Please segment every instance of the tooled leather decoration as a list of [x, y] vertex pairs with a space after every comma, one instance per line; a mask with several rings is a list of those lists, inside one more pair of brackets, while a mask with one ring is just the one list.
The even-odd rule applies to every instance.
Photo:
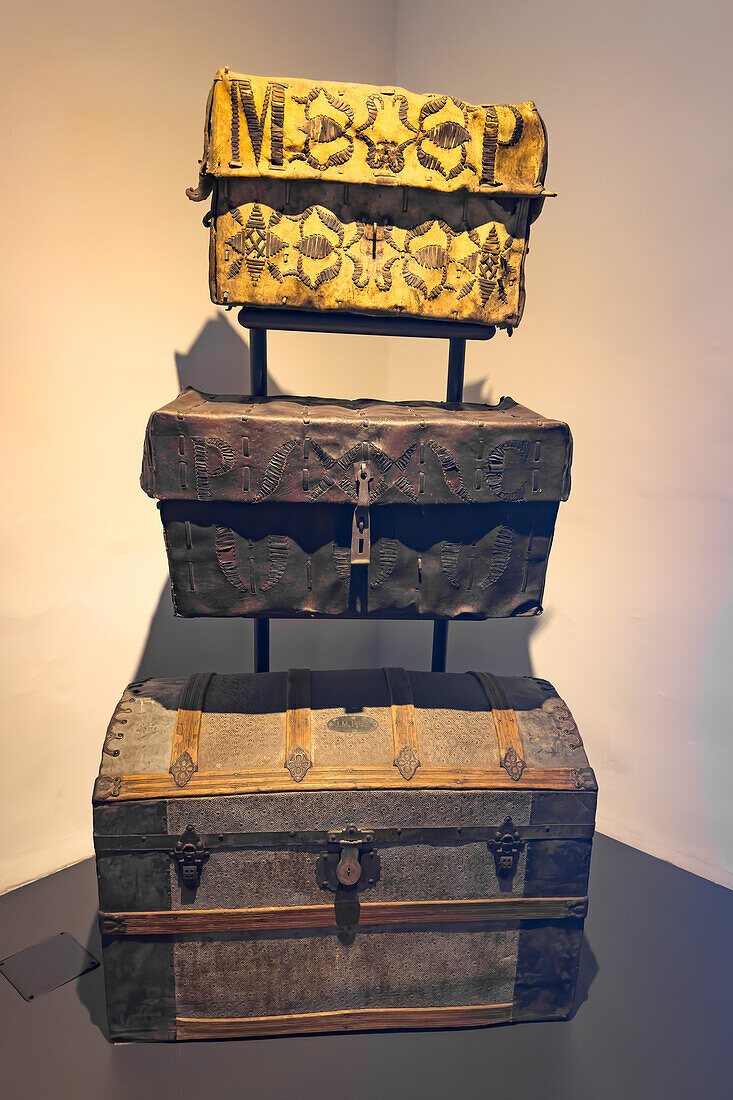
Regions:
[[395, 244], [390, 228], [386, 226], [371, 225], [355, 222], [348, 242], [346, 256], [354, 267], [350, 278], [358, 290], [365, 290], [372, 279], [377, 290], [385, 294], [391, 290], [393, 278], [392, 270], [397, 261], [403, 258], [403, 254]]
[[[340, 251], [344, 243], [345, 228], [334, 214], [322, 207], [311, 207], [300, 216], [299, 221], [300, 239], [293, 245], [298, 255], [295, 272], [279, 272], [279, 282], [286, 275], [294, 275], [311, 290], [315, 291], [323, 284], [332, 280], [340, 273], [342, 262], [342, 255]], [[317, 231], [304, 236], [304, 229], [312, 213], [324, 229], [330, 229], [336, 236], [336, 242], [331, 242], [324, 234]], [[324, 262], [333, 256], [333, 261], [310, 275], [305, 266], [305, 261]]]
[[397, 561], [399, 544], [396, 539], [382, 538], [378, 542], [379, 566], [379, 570], [377, 576], [372, 579], [369, 586], [371, 590], [377, 590], [389, 578], [393, 571]]
[[[348, 163], [353, 153], [355, 139], [367, 146], [367, 164], [375, 171], [399, 174], [404, 168], [404, 151], [414, 143], [418, 161], [425, 169], [437, 172], [448, 182], [467, 169], [476, 175], [476, 168], [466, 160], [470, 140], [468, 106], [459, 99], [445, 95], [431, 97], [422, 104], [416, 128], [408, 119], [408, 102], [404, 95], [391, 96], [388, 108], [383, 95], [374, 92], [366, 98], [367, 119], [354, 129], [355, 110], [346, 98], [316, 84], [303, 96], [292, 96], [293, 102], [303, 107], [305, 118], [301, 131], [304, 135], [302, 151], [291, 155], [291, 161], [304, 161], [315, 171], [321, 173]], [[254, 135], [253, 148], [256, 161], [260, 158], [262, 135], [271, 89], [282, 85], [268, 84], [261, 113], [257, 116], [250, 83], [246, 81], [232, 81], [232, 148], [239, 151], [239, 113], [234, 86], [237, 85], [248, 129]], [[380, 125], [379, 134], [403, 132], [403, 140], [372, 138], [367, 131], [374, 128], [381, 109], [381, 115], [389, 113], [391, 122]], [[429, 125], [433, 117], [445, 108], [457, 116]], [[330, 114], [324, 113], [321, 97], [334, 111]], [[282, 131], [283, 117], [278, 114], [277, 123]]]
[[[237, 561], [236, 545], [233, 531], [227, 527], [215, 525], [215, 551], [220, 568], [231, 585], [247, 596], [256, 593], [256, 586], [254, 574], [254, 558], [250, 556], [250, 580], [249, 585], [242, 580]], [[268, 551], [268, 573], [266, 579], [259, 584], [260, 591], [265, 592], [274, 587], [282, 578], [286, 569], [290, 551], [290, 540], [287, 536], [271, 534], [267, 537]]]
[[298, 440], [292, 439], [283, 443], [272, 455], [265, 471], [259, 491], [253, 499], [253, 503], [259, 503], [276, 490], [280, 484], [287, 459], [293, 449], [298, 446]]
[[[210, 436], [202, 437], [193, 435], [194, 462], [197, 496], [201, 500], [209, 499], [211, 495], [210, 478], [221, 476], [227, 473], [233, 468], [236, 458], [233, 450], [227, 441], [218, 437]], [[207, 448], [217, 449], [221, 459], [220, 465], [213, 469], [209, 469], [207, 457]]]
[[[294, 85], [276, 80], [258, 81], [257, 95], [263, 100], [258, 112], [251, 77], [234, 75], [225, 70], [220, 75], [228, 82], [231, 169], [242, 169], [242, 122], [247, 131], [252, 149], [253, 167], [262, 161], [264, 132], [270, 112], [270, 165], [282, 168], [287, 95], [289, 161], [305, 163], [319, 177], [332, 177], [332, 169], [341, 169], [351, 161], [357, 143], [366, 148], [366, 165], [378, 177], [399, 176], [405, 170], [405, 152], [413, 146], [418, 164], [429, 173], [436, 172], [447, 184], [468, 172], [479, 178], [478, 166], [469, 157], [472, 139], [471, 122], [478, 109], [453, 96], [438, 94], [416, 97], [403, 90], [363, 89], [360, 94], [354, 89], [311, 83], [303, 94], [296, 95]], [[484, 124], [479, 185], [496, 187], [496, 151], [517, 146], [524, 136], [524, 118], [516, 105], [503, 104], [483, 106]], [[510, 113], [512, 127], [508, 136], [500, 137], [500, 110]], [[208, 133], [202, 165], [205, 172], [209, 149]], [[216, 147], [225, 135], [218, 130], [213, 140]], [[206, 197], [192, 188], [190, 198]], [[415, 118], [417, 101], [421, 106]]]
[[[367, 145], [367, 164], [375, 171], [389, 171], [398, 175], [404, 168], [404, 151], [416, 140], [417, 130], [408, 120], [408, 102], [404, 95], [394, 95], [386, 98], [380, 94], [371, 94], [366, 98], [367, 120], [355, 130], [355, 136]], [[368, 131], [373, 128], [381, 109], [382, 116], [388, 112], [391, 116], [388, 130], [384, 125], [375, 132], [381, 135], [376, 140], [369, 136]], [[385, 140], [383, 135], [387, 132], [396, 133], [401, 129], [408, 134], [407, 138], [401, 142], [394, 139]]]
[[528, 459], [529, 452], [529, 443], [525, 441], [509, 440], [493, 448], [489, 454], [487, 460], [485, 477], [488, 487], [497, 498], [503, 501], [523, 500], [526, 481], [510, 492], [503, 491], [503, 481], [505, 469], [505, 457], [507, 449], [512, 449], [518, 452], [524, 462]]
[[[396, 458], [392, 458], [371, 441], [358, 441], [337, 456], [331, 454], [312, 437], [307, 444], [320, 461], [324, 471], [312, 487], [303, 486], [309, 500], [314, 501], [337, 486], [348, 501], [356, 502], [357, 489], [353, 471], [354, 464], [367, 456], [380, 475], [370, 482], [369, 501], [373, 505], [391, 488], [395, 488], [413, 503], [420, 503], [419, 496], [405, 473], [418, 447], [426, 446], [422, 440], [414, 441]], [[213, 436], [193, 436], [197, 498], [204, 500], [212, 499], [210, 479], [230, 473], [235, 467], [236, 459], [234, 450], [227, 440]], [[497, 499], [506, 502], [520, 501], [525, 498], [526, 479], [510, 490], [503, 489], [507, 450], [515, 451], [524, 463], [528, 460], [530, 445], [527, 441], [509, 439], [494, 447], [475, 470], [482, 470], [486, 486]], [[271, 455], [252, 503], [260, 503], [278, 491], [292, 455], [299, 450], [302, 441], [291, 437], [282, 443]], [[450, 493], [465, 503], [474, 503], [476, 498], [466, 487], [458, 459], [448, 448], [434, 440], [428, 440], [427, 445], [438, 460], [445, 484]], [[216, 467], [210, 469], [207, 459], [212, 449], [219, 453], [220, 462]]]
[[506, 526], [501, 526], [496, 536], [491, 554], [491, 562], [489, 573], [480, 583], [479, 587], [484, 590], [499, 580], [505, 571], [510, 562], [514, 536], [513, 530]]
[[499, 140], [499, 124], [497, 106], [488, 104], [485, 108], [486, 113], [483, 142], [481, 183], [494, 186], [502, 182], [496, 180], [495, 171], [497, 147], [508, 148], [517, 145], [521, 139], [523, 132], [524, 122], [521, 114], [514, 105], [502, 105], [510, 110], [514, 116], [514, 126], [509, 139]]
[[[292, 155], [291, 160], [295, 161], [302, 160], [307, 162], [311, 168], [319, 172], [345, 164], [351, 157], [354, 146], [353, 138], [347, 131], [354, 123], [354, 110], [344, 98], [332, 94], [322, 86], [314, 85], [304, 97], [293, 96], [293, 101], [304, 107], [305, 117], [305, 124], [302, 131], [305, 135], [302, 153]], [[322, 95], [335, 112], [343, 116], [344, 122], [322, 113], [311, 114], [312, 109]], [[321, 146], [332, 147], [338, 140], [346, 143], [328, 153], [325, 161], [321, 162], [313, 153]]]
[[231, 80], [230, 94], [231, 110], [231, 135], [232, 157], [229, 167], [241, 167], [240, 152], [240, 127], [239, 104], [240, 102], [256, 161], [260, 159], [265, 122], [269, 105], [271, 109], [271, 163], [275, 165], [283, 165], [283, 140], [286, 85], [274, 81], [268, 82], [261, 111], [257, 114], [251, 83], [248, 78]]
[[[441, 567], [444, 574], [454, 588], [461, 589], [465, 585], [468, 590], [472, 587], [475, 559], [471, 553], [472, 548], [445, 539], [441, 544]], [[488, 573], [479, 584], [480, 589], [485, 590], [500, 579], [510, 562], [514, 536], [512, 529], [506, 526], [500, 526], [492, 546]], [[468, 555], [468, 570], [465, 578], [461, 567], [461, 555]]]
[[512, 236], [507, 236], [502, 246], [495, 228], [492, 224], [482, 246], [475, 230], [469, 231], [468, 235], [477, 250], [461, 261], [461, 265], [472, 274], [476, 273], [477, 278], [470, 278], [457, 290], [458, 301], [473, 292], [478, 281], [478, 291], [482, 307], [486, 308], [494, 293], [502, 303], [507, 304], [507, 290], [516, 280], [516, 276], [512, 271], [509, 260], [514, 243]]
[[[508, 289], [517, 278], [510, 261], [515, 239], [509, 234], [501, 244], [494, 222], [482, 227], [485, 237], [483, 244], [476, 228], [457, 232], [441, 219], [426, 220], [405, 230], [358, 221], [343, 223], [332, 210], [315, 203], [296, 215], [288, 215], [259, 202], [230, 207], [229, 214], [241, 228], [224, 239], [225, 247], [237, 254], [223, 273], [226, 280], [239, 279], [244, 265], [252, 285], [256, 287], [265, 268], [277, 283], [294, 277], [312, 291], [337, 278], [344, 258], [351, 262], [349, 277], [357, 289], [364, 292], [370, 282], [383, 294], [392, 288], [393, 269], [398, 260], [405, 285], [419, 294], [426, 303], [438, 300], [444, 291], [456, 294], [458, 302], [475, 291], [484, 311], [494, 295], [506, 305]], [[289, 247], [298, 254], [294, 267], [289, 261]], [[287, 243], [292, 227], [298, 232], [297, 240]]]
[[[421, 109], [418, 121], [420, 133], [416, 141], [416, 151], [417, 157], [422, 166], [431, 171], [438, 171], [448, 182], [459, 175], [467, 168], [476, 175], [476, 168], [467, 162], [467, 148], [470, 138], [467, 105], [462, 101], [446, 96], [439, 96], [424, 103]], [[450, 102], [462, 116], [462, 124], [454, 120], [444, 120], [429, 128], [424, 127], [429, 118], [443, 109]], [[437, 155], [425, 150], [423, 145], [427, 140], [440, 151], [460, 150], [459, 160], [448, 171]]]
[[450, 491], [466, 503], [473, 503], [474, 499], [465, 487], [461, 470], [453, 454], [445, 447], [430, 439], [428, 445], [440, 462], [443, 474], [444, 480]]
[[343, 547], [333, 542], [331, 553], [335, 571], [337, 575], [346, 585], [348, 590], [350, 586], [351, 572], [351, 552], [350, 547]]
[[[309, 492], [309, 500], [315, 500], [336, 485], [350, 501], [356, 502], [357, 490], [353, 470], [353, 464], [363, 457], [363, 448], [367, 448], [369, 460], [375, 464], [383, 476], [372, 481], [369, 492], [369, 503], [374, 504], [392, 485], [403, 493], [414, 503], [420, 502], [418, 496], [408, 482], [404, 472], [419, 445], [414, 441], [397, 459], [392, 459], [383, 451], [370, 442], [360, 442], [353, 445], [339, 457], [334, 457], [324, 450], [315, 440], [311, 440], [310, 445], [319, 458], [327, 472]], [[430, 440], [429, 445], [440, 461], [445, 483], [451, 492], [466, 502], [472, 502], [472, 498], [465, 491], [461, 472], [453, 455], [440, 445]], [[400, 476], [391, 482], [386, 475], [395, 471], [400, 471]]]

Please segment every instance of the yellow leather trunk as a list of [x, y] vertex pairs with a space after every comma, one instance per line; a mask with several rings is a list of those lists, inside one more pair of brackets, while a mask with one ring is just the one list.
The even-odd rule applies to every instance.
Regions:
[[224, 68], [217, 73], [207, 107], [204, 146], [198, 186], [187, 193], [198, 202], [211, 196], [210, 296], [220, 304], [402, 315], [514, 328], [520, 319], [524, 302], [524, 265], [530, 225], [541, 209], [546, 161], [546, 131], [534, 104], [473, 106], [448, 95], [415, 95], [401, 89], [237, 75]]

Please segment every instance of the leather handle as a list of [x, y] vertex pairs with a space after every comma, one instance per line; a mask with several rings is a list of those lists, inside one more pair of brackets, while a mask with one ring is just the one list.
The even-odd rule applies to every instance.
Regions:
[[523, 747], [515, 711], [511, 706], [507, 695], [502, 685], [496, 678], [485, 672], [470, 672], [481, 684], [490, 705], [499, 745], [500, 763], [514, 781], [519, 781], [526, 766], [523, 757]]
[[301, 782], [312, 765], [311, 750], [311, 696], [310, 669], [290, 669], [287, 674], [286, 705], [286, 743], [285, 766], [296, 782]]
[[393, 731], [395, 757], [393, 762], [404, 779], [409, 781], [413, 776], [420, 765], [417, 724], [415, 714], [411, 683], [407, 672], [401, 668], [384, 668], [389, 693]]

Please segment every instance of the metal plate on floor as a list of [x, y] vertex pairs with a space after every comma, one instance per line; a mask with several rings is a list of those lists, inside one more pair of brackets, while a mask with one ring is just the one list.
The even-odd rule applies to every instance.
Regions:
[[48, 939], [24, 949], [0, 961], [0, 971], [26, 1001], [35, 999], [73, 980], [83, 974], [99, 966], [99, 962], [67, 932], [62, 932]]

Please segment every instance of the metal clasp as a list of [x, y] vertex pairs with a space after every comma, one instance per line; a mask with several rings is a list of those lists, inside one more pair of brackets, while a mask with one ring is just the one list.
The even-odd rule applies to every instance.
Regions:
[[170, 853], [172, 858], [177, 862], [183, 886], [195, 890], [198, 886], [200, 881], [203, 863], [209, 858], [209, 853], [193, 826], [189, 825], [179, 839], [174, 850]]
[[495, 860], [497, 876], [501, 878], [511, 878], [515, 874], [519, 855], [524, 845], [510, 816], [506, 816], [500, 827], [496, 831], [495, 838], [487, 842], [488, 849], [493, 852]]
[[317, 882], [320, 887], [335, 892], [341, 887], [356, 887], [363, 889], [373, 885], [379, 879], [380, 873], [379, 855], [373, 851], [374, 832], [362, 831], [352, 824], [340, 832], [329, 832], [327, 836], [328, 851], [319, 857], [316, 872]]
[[354, 512], [352, 530], [351, 553], [351, 565], [368, 565], [370, 560], [370, 553], [371, 549], [370, 538], [369, 487], [373, 477], [372, 464], [368, 461], [364, 460], [354, 464], [354, 471], [357, 493], [357, 504]]

